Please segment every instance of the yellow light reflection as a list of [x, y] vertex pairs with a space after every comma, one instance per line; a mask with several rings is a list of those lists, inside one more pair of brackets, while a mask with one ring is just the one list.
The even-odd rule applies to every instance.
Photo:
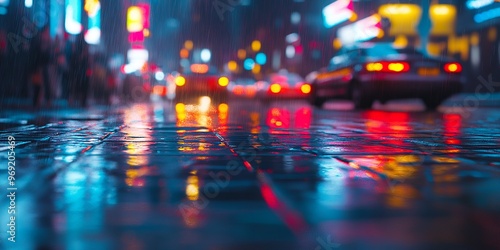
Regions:
[[185, 192], [186, 194], [186, 196], [189, 200], [194, 201], [199, 199], [199, 180], [197, 176], [195, 175], [191, 176], [188, 176], [186, 188]]
[[180, 113], [185, 112], [185, 104], [181, 103], [177, 103], [175, 107], [176, 112]]
[[209, 143], [200, 142], [198, 147], [198, 151], [207, 151], [209, 149], [210, 145]]
[[147, 164], [148, 160], [147, 156], [143, 155], [133, 155], [131, 152], [129, 156], [128, 155], [127, 164], [130, 166], [140, 166], [145, 165]]
[[251, 126], [251, 132], [252, 134], [256, 134], [260, 133], [260, 114], [257, 112], [252, 112], [251, 114], [250, 112]]
[[[193, 228], [199, 225], [199, 211], [197, 207], [193, 206], [193, 203], [188, 202], [184, 204], [181, 208], [182, 217], [186, 226]], [[199, 198], [199, 179], [192, 170], [192, 175], [188, 176], [186, 182], [186, 186], [185, 190], [186, 198], [190, 201], [197, 201]]]
[[219, 112], [223, 113], [227, 113], [229, 108], [229, 106], [227, 104], [223, 103], [219, 105], [218, 108]]
[[360, 167], [357, 163], [353, 162], [349, 162], [349, 166], [356, 169], [360, 169]]
[[398, 155], [400, 156], [389, 157], [384, 167], [384, 172], [389, 178], [394, 179], [405, 179], [412, 178], [418, 171], [417, 167], [414, 166], [410, 163], [417, 163], [421, 161], [420, 157], [413, 155]]
[[435, 156], [431, 158], [433, 159], [433, 160], [440, 163], [460, 163], [460, 161], [456, 159], [448, 157], [445, 157]]
[[207, 96], [202, 96], [204, 97], [200, 97], [199, 102], [199, 111], [203, 113], [205, 113], [209, 111], [211, 103], [211, 98]]
[[200, 126], [209, 127], [211, 127], [212, 124], [211, 119], [206, 113], [202, 113], [197, 116], [197, 121]]
[[439, 182], [454, 182], [459, 180], [459, 178], [456, 173], [455, 169], [459, 169], [459, 164], [448, 164], [444, 165], [437, 165], [432, 168], [432, 173], [434, 182], [438, 183]]
[[409, 185], [404, 184], [400, 184], [398, 185], [392, 186], [390, 195], [387, 198], [387, 204], [392, 207], [397, 208], [404, 208], [409, 206], [409, 203], [408, 203], [411, 199], [415, 199], [419, 194], [418, 190], [417, 190]]
[[128, 186], [132, 186], [139, 187], [144, 186], [145, 181], [144, 177], [148, 175], [149, 173], [149, 167], [145, 166], [144, 167], [138, 168], [133, 168], [127, 169], [125, 173], [126, 175], [125, 182]]
[[150, 128], [152, 126], [150, 122], [153, 117], [148, 114], [148, 110], [146, 105], [136, 105], [130, 108], [124, 110], [124, 123], [128, 126], [122, 130], [127, 135], [125, 136], [133, 138], [125, 144], [126, 150], [124, 151], [127, 155], [126, 161], [129, 166], [134, 167], [138, 167], [147, 165], [149, 160], [148, 155], [150, 153], [150, 149], [152, 138]]

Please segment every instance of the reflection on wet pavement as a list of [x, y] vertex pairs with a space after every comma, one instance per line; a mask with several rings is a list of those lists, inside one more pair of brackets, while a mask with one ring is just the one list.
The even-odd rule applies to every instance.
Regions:
[[[214, 103], [207, 99], [200, 99], [198, 103], [151, 103], [120, 107], [110, 110], [99, 110], [33, 117], [23, 121], [1, 119], [1, 152], [9, 134], [17, 139], [18, 211], [18, 235], [25, 240], [16, 243], [19, 249], [136, 249], [395, 249], [445, 248], [466, 249], [499, 247], [500, 223], [500, 186], [499, 127], [500, 115], [492, 110], [483, 110], [466, 117], [452, 113], [369, 111], [361, 113], [350, 111], [318, 110], [299, 102], [287, 102], [258, 105], [252, 102]], [[7, 154], [1, 154], [0, 166], [6, 166]], [[0, 224], [7, 224], [6, 214], [2, 212]], [[0, 179], [6, 179], [6, 171], [2, 171]]]

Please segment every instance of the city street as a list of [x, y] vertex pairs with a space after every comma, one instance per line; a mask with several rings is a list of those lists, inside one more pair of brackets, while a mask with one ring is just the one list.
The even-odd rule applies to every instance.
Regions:
[[393, 1], [381, 0], [62, 0], [0, 0], [0, 221], [0, 250], [199, 250], [327, 250], [500, 249], [500, 0]]
[[500, 246], [500, 177], [500, 114], [497, 107], [460, 108], [452, 104], [442, 106], [439, 111], [425, 112], [419, 102], [376, 104], [374, 110], [354, 111], [350, 103], [328, 102], [323, 109], [314, 108], [304, 101], [274, 101], [263, 103], [253, 100], [232, 99], [228, 103], [174, 104], [167, 101], [116, 105], [111, 108], [95, 106], [85, 109], [68, 108], [46, 109], [39, 112], [4, 108], [0, 113], [0, 189], [8, 189], [7, 167], [10, 136], [15, 138], [16, 243], [7, 242], [9, 198], [1, 198], [2, 249], [312, 249], [491, 249]]

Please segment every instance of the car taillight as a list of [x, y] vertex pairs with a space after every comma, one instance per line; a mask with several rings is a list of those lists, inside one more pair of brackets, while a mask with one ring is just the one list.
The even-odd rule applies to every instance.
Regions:
[[273, 83], [270, 87], [270, 90], [271, 92], [276, 94], [280, 92], [282, 88], [281, 88], [280, 84], [276, 83], [274, 85]]
[[244, 88], [241, 86], [237, 86], [233, 89], [233, 93], [237, 95], [242, 95], [244, 92]]
[[229, 79], [226, 77], [220, 77], [218, 80], [218, 84], [223, 87], [224, 87], [228, 86], [229, 83]]
[[450, 73], [458, 73], [462, 72], [462, 68], [461, 64], [457, 63], [446, 63], [444, 67], [445, 72]]
[[365, 69], [369, 72], [391, 72], [396, 73], [405, 72], [409, 71], [410, 67], [410, 65], [406, 62], [372, 62], [367, 64], [366, 63]]
[[311, 85], [307, 84], [303, 84], [300, 88], [302, 93], [307, 94], [309, 94], [311, 91]]
[[187, 80], [183, 77], [181, 76], [177, 76], [179, 77], [176, 77], [175, 81], [176, 85], [180, 87], [185, 85], [186, 81]]
[[167, 90], [166, 86], [163, 86], [157, 85], [153, 87], [153, 93], [157, 95], [164, 96], [167, 94]]

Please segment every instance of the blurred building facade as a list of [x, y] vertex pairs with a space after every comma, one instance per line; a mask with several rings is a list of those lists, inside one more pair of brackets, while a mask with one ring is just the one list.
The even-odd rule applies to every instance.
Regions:
[[[500, 77], [500, 62], [498, 30], [500, 26], [500, 2], [492, 0], [290, 0], [285, 4], [281, 1], [255, 0], [228, 1], [224, 0], [196, 1], [129, 0], [117, 1], [81, 0], [40, 0], [24, 1], [0, 0], [0, 26], [5, 42], [0, 70], [4, 72], [1, 81], [8, 93], [23, 94], [26, 89], [22, 74], [28, 55], [29, 44], [43, 26], [48, 25], [53, 39], [73, 36], [80, 32], [87, 32], [97, 25], [93, 17], [99, 14], [100, 33], [94, 31], [90, 36], [93, 48], [111, 54], [118, 54], [126, 58], [127, 52], [132, 46], [127, 28], [127, 12], [129, 7], [144, 3], [151, 4], [150, 27], [147, 34], [149, 38], [144, 40], [144, 47], [157, 53], [150, 53], [150, 59], [170, 70], [179, 68], [186, 44], [193, 48], [187, 51], [190, 57], [204, 48], [211, 49], [212, 63], [223, 69], [234, 70], [258, 76], [285, 68], [303, 75], [326, 65], [343, 44], [338, 31], [376, 14], [381, 18], [380, 33], [367, 40], [392, 42], [396, 44], [421, 47], [431, 55], [451, 56], [463, 62], [472, 79], [482, 76]], [[330, 27], [325, 27], [324, 9], [332, 3], [341, 3], [349, 8], [354, 14]], [[260, 59], [266, 59], [262, 65], [256, 63], [258, 53]], [[253, 67], [245, 69], [245, 62], [253, 62]], [[260, 46], [251, 46], [258, 41]], [[5, 72], [20, 72], [15, 74]]]
[[121, 22], [116, 20], [125, 20], [124, 1], [78, 0], [24, 0], [14, 1], [0, 0], [0, 30], [6, 34], [6, 48], [0, 64], [1, 85], [5, 96], [25, 97], [29, 95], [29, 84], [26, 77], [26, 72], [30, 54], [30, 46], [41, 34], [42, 30], [49, 29], [52, 50], [59, 46], [64, 46], [68, 42], [72, 42], [79, 34], [83, 34], [93, 53], [98, 53], [111, 55], [116, 54], [123, 54], [127, 46], [126, 39], [125, 21]]

